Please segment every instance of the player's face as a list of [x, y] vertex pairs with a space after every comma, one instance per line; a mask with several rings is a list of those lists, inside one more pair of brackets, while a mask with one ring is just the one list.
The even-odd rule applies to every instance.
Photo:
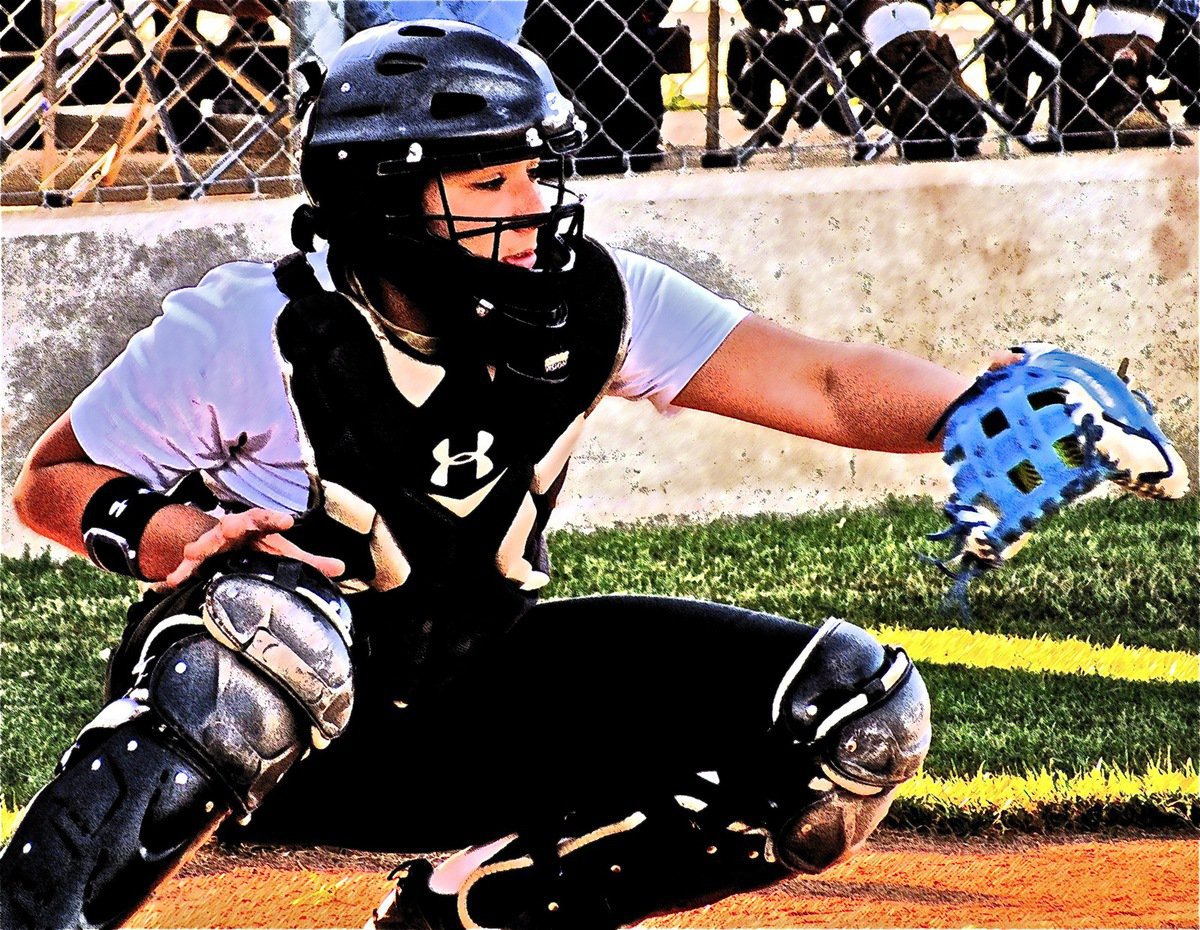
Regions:
[[[534, 175], [539, 163], [534, 159], [487, 168], [448, 173], [442, 177], [450, 215], [457, 217], [476, 217], [505, 218], [543, 213], [547, 210], [543, 186], [536, 182]], [[531, 226], [505, 230], [501, 233], [498, 255], [499, 260], [531, 269], [536, 261], [537, 229]], [[490, 234], [461, 238], [460, 244], [476, 255], [491, 258], [494, 250], [494, 235]], [[424, 206], [427, 214], [444, 215], [445, 211], [436, 181], [430, 181], [424, 193]], [[455, 233], [492, 228], [490, 223], [454, 219]], [[431, 220], [429, 226], [433, 234], [449, 237], [448, 224], [443, 220]]]

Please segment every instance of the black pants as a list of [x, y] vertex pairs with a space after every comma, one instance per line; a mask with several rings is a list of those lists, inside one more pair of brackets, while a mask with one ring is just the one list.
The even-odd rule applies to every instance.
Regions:
[[315, 752], [292, 769], [244, 827], [228, 826], [227, 838], [398, 851], [442, 850], [485, 842], [571, 812], [623, 816], [697, 771], [747, 769], [752, 773], [770, 723], [772, 701], [777, 685], [815, 631], [800, 623], [722, 605], [679, 599], [609, 596], [544, 603], [534, 607], [500, 643], [433, 694], [405, 709], [373, 696], [386, 686], [387, 658], [375, 655], [359, 679], [355, 710], [346, 732], [327, 749]]

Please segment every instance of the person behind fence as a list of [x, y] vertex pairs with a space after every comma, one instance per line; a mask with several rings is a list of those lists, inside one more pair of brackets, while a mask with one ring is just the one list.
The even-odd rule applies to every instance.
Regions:
[[218, 825], [227, 838], [410, 852], [463, 848], [435, 869], [425, 858], [409, 862], [370, 927], [612, 928], [826, 868], [864, 843], [930, 747], [930, 697], [907, 655], [844, 620], [809, 623], [700, 600], [605, 595], [538, 602], [552, 572], [543, 530], [565, 479], [570, 454], [600, 397], [647, 398], [661, 410], [700, 409], [844, 446], [906, 453], [935, 450], [926, 433], [969, 380], [926, 361], [878, 346], [817, 341], [772, 324], [657, 262], [585, 236], [583, 205], [565, 186], [562, 160], [583, 142], [582, 126], [538, 56], [472, 25], [422, 21], [373, 27], [351, 38], [314, 80], [300, 170], [311, 203], [296, 211], [292, 235], [302, 250], [275, 263], [228, 262], [165, 299], [162, 313], [73, 403], [36, 444], [17, 483], [16, 507], [23, 522], [110, 570], [157, 583], [134, 608], [108, 668], [106, 705], [63, 756], [52, 780], [29, 805], [0, 861], [0, 923], [6, 928], [119, 926]]
[[[1151, 114], [1150, 124], [1166, 125], [1167, 119], [1157, 104], [1159, 98], [1176, 98], [1182, 107], [1185, 121], [1194, 126], [1200, 123], [1200, 31], [1197, 22], [1200, 17], [1200, 4], [1195, 0], [1122, 0], [1098, 4], [1088, 36], [1080, 40], [1092, 53], [1078, 56], [1080, 63], [1072, 67], [1064, 60], [1063, 77], [1083, 105], [1100, 116], [1106, 127], [1117, 127], [1140, 106]], [[1099, 58], [1112, 82], [1126, 92], [1109, 103], [1100, 92], [1092, 65]], [[1151, 76], [1169, 82], [1161, 94], [1156, 95], [1147, 82]]]
[[988, 62], [988, 82], [996, 102], [1017, 122], [1012, 131], [1018, 138], [1032, 129], [1044, 90], [1055, 86], [1059, 91], [1049, 112], [1052, 147], [1073, 150], [1123, 147], [1192, 145], [1189, 139], [1172, 128], [1171, 114], [1162, 105], [1167, 99], [1179, 100], [1184, 122], [1195, 125], [1200, 121], [1196, 92], [1200, 84], [1200, 42], [1197, 37], [1197, 0], [1125, 0], [1080, 7], [1073, 18], [1061, 10], [1034, 29], [1026, 41], [1022, 32], [1014, 31], [989, 48], [1003, 50]]
[[1184, 109], [1184, 119], [1190, 126], [1200, 126], [1200, 3], [1195, 0], [1167, 0], [1155, 7], [1155, 12], [1163, 18], [1163, 33], [1156, 43], [1156, 73], [1170, 81], [1166, 95], [1177, 98]]
[[[262, 101], [246, 90], [247, 84], [282, 104], [286, 90], [288, 65], [286, 45], [275, 42], [270, 19], [284, 17], [285, 9], [280, 0], [192, 0], [182, 18], [183, 28], [173, 34], [157, 78], [163, 96], [178, 95], [168, 110], [172, 126], [184, 152], [224, 152], [236, 145], [238, 120], [223, 126], [205, 115], [202, 101], [210, 101], [211, 113], [242, 115], [267, 112]], [[221, 41], [207, 47], [200, 26], [200, 12], [221, 17], [229, 31]], [[172, 18], [161, 8], [153, 14], [157, 33], [161, 34]], [[181, 84], [187, 90], [180, 94]]]
[[662, 0], [530, 0], [520, 40], [546, 60], [559, 85], [565, 89], [590, 125], [589, 137], [579, 151], [574, 170], [585, 174], [647, 169], [663, 162], [661, 133], [665, 112], [661, 77], [667, 73], [691, 73], [690, 34], [686, 26], [663, 27], [670, 3]]
[[[835, 103], [821, 59], [838, 62], [849, 95], [860, 100], [862, 124], [877, 122], [896, 135], [901, 155], [915, 160], [975, 155], [987, 131], [980, 99], [962, 80], [958, 55], [946, 34], [934, 31], [934, 0], [840, 0], [827, 8], [825, 17], [818, 22], [807, 12], [798, 26], [788, 26], [788, 11], [809, 6], [802, 0], [739, 0], [749, 25], [731, 37], [727, 58], [727, 77], [731, 105], [741, 113], [743, 126], [756, 130], [770, 119], [769, 133], [759, 134], [766, 144], [781, 144], [789, 121], [794, 120], [801, 129], [811, 128], [820, 119], [836, 132], [854, 136], [855, 130]], [[772, 115], [775, 83], [785, 89], [784, 105]], [[853, 65], [852, 53], [861, 55]]]
[[408, 21], [422, 19], [446, 19], [474, 24], [487, 29], [498, 36], [515, 42], [519, 37], [526, 10], [526, 0], [410, 0], [343, 0], [342, 7], [347, 38], [362, 30], [393, 21]]

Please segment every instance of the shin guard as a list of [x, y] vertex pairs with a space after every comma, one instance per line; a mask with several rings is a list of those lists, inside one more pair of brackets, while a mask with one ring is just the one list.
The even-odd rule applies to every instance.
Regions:
[[116, 927], [123, 923], [146, 897], [201, 842], [230, 810], [231, 799], [189, 754], [167, 738], [165, 727], [151, 714], [143, 714], [75, 746], [62, 771], [33, 799], [0, 859], [0, 925], [6, 930]]

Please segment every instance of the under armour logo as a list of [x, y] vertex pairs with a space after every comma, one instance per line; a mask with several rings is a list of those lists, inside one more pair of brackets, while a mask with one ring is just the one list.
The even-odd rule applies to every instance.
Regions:
[[486, 454], [494, 442], [494, 437], [488, 432], [480, 430], [477, 437], [477, 447], [474, 451], [458, 453], [452, 456], [450, 452], [450, 439], [444, 439], [434, 448], [433, 454], [439, 464], [431, 477], [431, 484], [444, 488], [448, 483], [450, 466], [475, 464], [475, 479], [481, 479], [493, 469], [493, 464]]
[[108, 515], [115, 518], [120, 517], [128, 505], [128, 500], [122, 500], [113, 503], [109, 508]]

